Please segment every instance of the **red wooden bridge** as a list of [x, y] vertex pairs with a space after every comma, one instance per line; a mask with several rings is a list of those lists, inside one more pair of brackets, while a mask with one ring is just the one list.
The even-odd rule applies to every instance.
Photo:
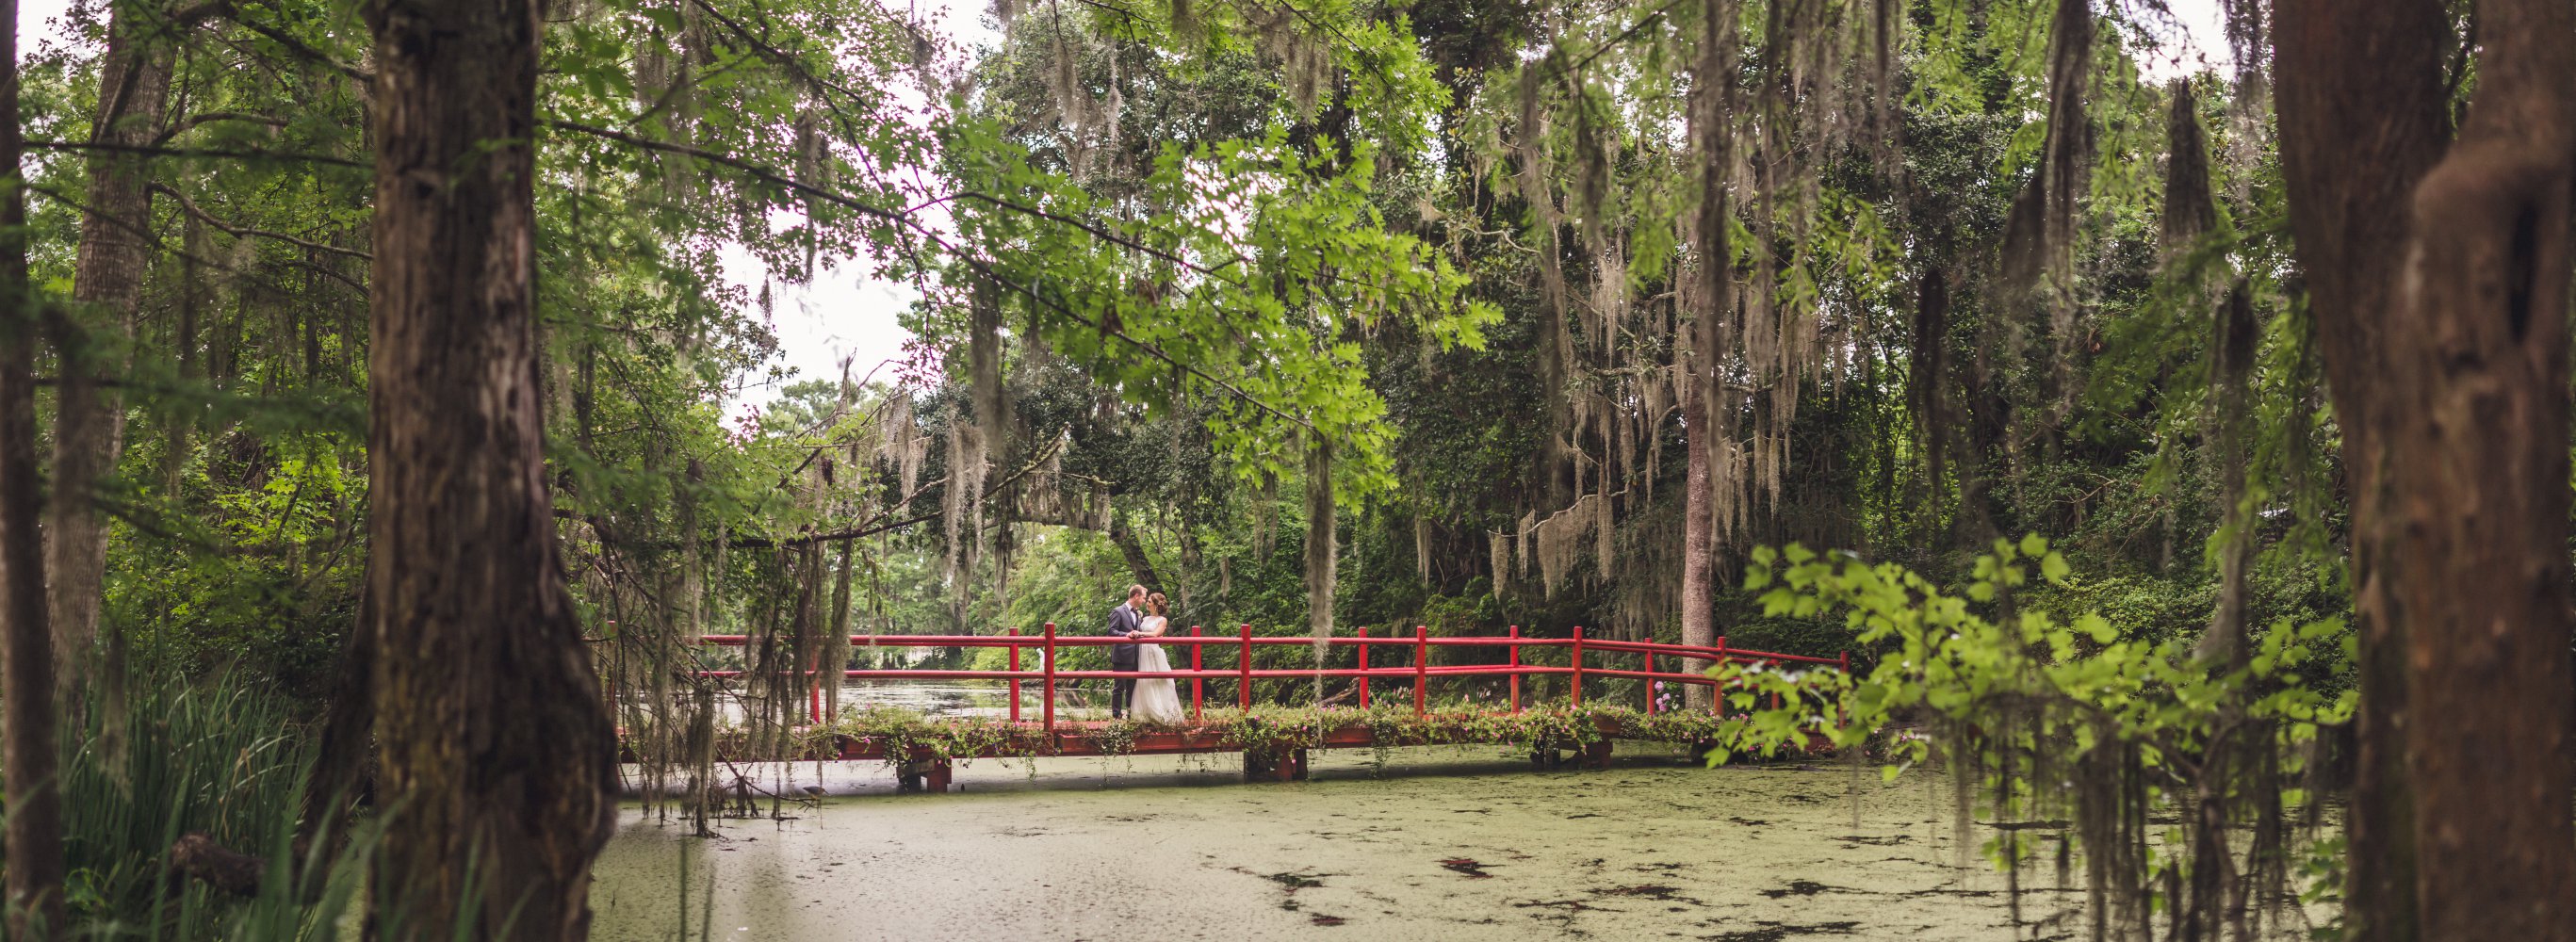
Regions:
[[[1284, 780], [1305, 777], [1305, 747], [1269, 750], [1239, 740], [1229, 725], [1203, 723], [1211, 683], [1232, 694], [1234, 707], [1251, 708], [1255, 680], [1347, 678], [1363, 712], [1375, 705], [1384, 691], [1372, 683], [1391, 683], [1399, 696], [1409, 692], [1415, 717], [1428, 721], [1441, 717], [1430, 710], [1430, 686], [1436, 679], [1505, 677], [1508, 713], [1522, 715], [1525, 678], [1564, 676], [1570, 705], [1600, 734], [1580, 743], [1587, 764], [1607, 764], [1610, 739], [1634, 731], [1610, 714], [1584, 714], [1586, 680], [1615, 678], [1643, 680], [1645, 718], [1664, 710], [1655, 693], [1657, 684], [1715, 686], [1721, 682], [1682, 667], [1684, 661], [1848, 670], [1848, 652], [1831, 659], [1729, 647], [1722, 636], [1713, 647], [1586, 637], [1580, 626], [1562, 638], [1525, 637], [1515, 625], [1503, 636], [1431, 636], [1423, 625], [1406, 634], [1371, 636], [1365, 627], [1350, 636], [1255, 636], [1247, 623], [1230, 636], [1204, 634], [1200, 627], [1146, 642], [1188, 649], [1188, 668], [1159, 671], [1060, 669], [1057, 656], [1066, 649], [1139, 643], [1117, 636], [1067, 636], [1050, 623], [1037, 635], [853, 635], [853, 648], [1006, 648], [1007, 669], [877, 668], [845, 670], [852, 680], [972, 680], [1005, 682], [1009, 705], [1006, 732], [968, 754], [940, 755], [891, 744], [863, 736], [835, 736], [836, 750], [819, 758], [895, 760], [907, 781], [936, 792], [947, 789], [950, 758], [1244, 752], [1247, 776]], [[1104, 735], [1112, 723], [1057, 720], [1057, 690], [1068, 681], [1168, 679], [1187, 682], [1190, 723]], [[1301, 743], [1330, 748], [1433, 744], [1425, 741], [1381, 742], [1381, 728], [1355, 712], [1348, 721], [1309, 731]], [[1312, 648], [1314, 667], [1256, 667], [1256, 647]], [[1504, 650], [1500, 663], [1433, 664], [1432, 648]], [[753, 641], [744, 635], [706, 635], [705, 644], [741, 647]], [[1323, 667], [1336, 647], [1353, 649], [1349, 667]], [[810, 689], [809, 720], [824, 721], [820, 687]], [[1024, 719], [1024, 692], [1038, 693], [1035, 723]], [[701, 677], [732, 678], [755, 672], [707, 669]], [[1024, 667], [1024, 654], [1035, 656], [1037, 667]]]

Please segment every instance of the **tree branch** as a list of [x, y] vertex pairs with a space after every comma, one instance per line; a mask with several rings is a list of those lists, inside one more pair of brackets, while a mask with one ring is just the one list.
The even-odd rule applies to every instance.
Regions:
[[[929, 521], [939, 516], [938, 510], [891, 523], [873, 523], [846, 530], [780, 539], [765, 537], [741, 537], [728, 543], [733, 548], [762, 548], [795, 546], [857, 538]], [[1061, 437], [1020, 469], [985, 488], [984, 498], [989, 499], [1045, 464], [1047, 460], [1065, 440]], [[926, 484], [912, 496], [916, 497], [930, 485]]]
[[870, 216], [911, 226], [909, 218], [901, 212], [877, 206], [840, 193], [811, 185], [761, 165], [729, 155], [681, 144], [657, 140], [641, 135], [559, 119], [546, 119], [541, 122], [548, 127], [585, 134], [645, 149], [679, 154], [728, 167], [746, 173], [763, 182]]
[[154, 183], [151, 189], [169, 195], [189, 214], [234, 237], [257, 236], [287, 243], [308, 249], [372, 261], [373, 254], [363, 251], [310, 241], [287, 234], [229, 223], [204, 211], [178, 190], [164, 184]]
[[130, 145], [101, 142], [72, 142], [45, 140], [27, 140], [23, 145], [31, 149], [80, 152], [97, 151], [138, 154], [143, 156], [301, 162], [322, 164], [360, 169], [372, 169], [371, 164], [349, 159], [317, 154], [297, 154], [198, 148], [173, 148], [149, 145]]
[[[1103, 329], [1098, 321], [1086, 318], [1029, 287], [1003, 277], [990, 264], [963, 251], [910, 217], [906, 211], [891, 210], [810, 184], [741, 158], [616, 130], [559, 119], [546, 119], [542, 123], [549, 127], [576, 132], [651, 150], [680, 154], [739, 170], [767, 183], [894, 223], [917, 233], [985, 277], [1015, 293], [1113, 337], [1158, 360], [1212, 384], [1250, 406], [1311, 431], [1314, 424], [1302, 417], [1291, 415], [1257, 399], [1236, 386], [1176, 359], [1156, 345], [1115, 329]], [[993, 202], [997, 206], [1016, 211], [1039, 212], [982, 194], [959, 194]], [[1116, 238], [1063, 217], [1040, 213], [1042, 218], [1078, 226], [1104, 238]], [[1143, 251], [1160, 251], [1131, 243], [1124, 243]]]
[[260, 124], [275, 127], [284, 127], [289, 123], [287, 119], [241, 112], [214, 111], [192, 115], [161, 132], [152, 142], [154, 146], [166, 144], [172, 138], [202, 125], [219, 121], [237, 121]]

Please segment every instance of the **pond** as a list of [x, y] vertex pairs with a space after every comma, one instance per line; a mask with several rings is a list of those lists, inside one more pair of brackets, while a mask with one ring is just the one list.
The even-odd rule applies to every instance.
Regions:
[[[1946, 781], [1917, 773], [1884, 784], [1876, 771], [1835, 763], [1702, 769], [1665, 746], [1627, 743], [1609, 771], [1540, 771], [1494, 747], [1317, 752], [1312, 782], [1244, 785], [1236, 755], [976, 761], [956, 771], [962, 794], [893, 795], [893, 778], [876, 762], [764, 768], [764, 786], [787, 795], [819, 782], [827, 797], [783, 808], [790, 820], [728, 820], [714, 839], [688, 839], [688, 825], [647, 818], [631, 803], [596, 871], [597, 940], [697, 938], [702, 925], [717, 939], [1331, 939], [1448, 939], [1677, 938], [1764, 942], [1810, 936], [1931, 940], [2014, 938], [2003, 876], [1983, 866], [1962, 867]], [[2026, 895], [2022, 912], [2034, 919], [2080, 904], [2081, 891]], [[2054, 868], [2022, 874], [2028, 884], [2054, 884]]]

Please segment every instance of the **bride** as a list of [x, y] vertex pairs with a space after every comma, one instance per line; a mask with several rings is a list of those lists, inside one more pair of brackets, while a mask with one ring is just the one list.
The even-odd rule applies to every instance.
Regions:
[[[1133, 696], [1131, 715], [1140, 720], [1161, 725], [1182, 725], [1186, 718], [1177, 696], [1175, 680], [1168, 678], [1149, 678], [1138, 681]], [[1168, 604], [1166, 597], [1158, 591], [1147, 599], [1148, 618], [1143, 619], [1133, 637], [1159, 637], [1166, 633], [1169, 625], [1167, 616]], [[1160, 645], [1147, 643], [1138, 645], [1137, 671], [1146, 672], [1168, 671], [1172, 669]]]

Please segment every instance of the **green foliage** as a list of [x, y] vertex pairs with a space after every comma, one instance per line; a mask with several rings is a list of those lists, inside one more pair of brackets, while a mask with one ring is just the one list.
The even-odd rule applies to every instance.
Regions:
[[[1727, 258], [1700, 258], [1690, 236], [1707, 167], [1688, 129], [1707, 4], [1081, 3], [999, 15], [1001, 46], [970, 60], [904, 13], [872, 0], [604, 2], [560, 12], [543, 31], [536, 244], [549, 484], [575, 594], [613, 683], [636, 686], [711, 664], [676, 644], [688, 630], [786, 634], [833, 604], [814, 536], [850, 532], [854, 631], [1095, 632], [1119, 588], [1153, 570], [1184, 625], [1302, 634], [1307, 532], [1342, 539], [1335, 613], [1341, 626], [1678, 638], [1685, 494], [1719, 492], [1690, 480], [1677, 382], [1711, 302], [1682, 288], [1706, 264], [1728, 269], [1721, 434], [1742, 460], [1718, 542], [1718, 630], [1732, 645], [1822, 657], [1855, 647], [1860, 676], [1733, 666], [1726, 716], [1538, 708], [1521, 715], [1289, 709], [1312, 685], [1263, 680], [1254, 710], [1211, 714], [1238, 742], [1288, 747], [1337, 722], [1366, 722], [1391, 742], [1582, 742], [1606, 721], [1628, 735], [1762, 753], [1823, 740], [1858, 749], [1881, 724], [1925, 719], [2007, 731], [1966, 752], [2144, 746], [2169, 771], [2207, 748], [2221, 703], [2241, 703], [2280, 745], [2296, 745], [2350, 709], [2336, 438], [2285, 233], [2285, 196], [2260, 115], [2215, 77], [2196, 79], [2213, 144], [2219, 225], [2190, 245], [2161, 244], [2164, 91], [2141, 78], [2157, 6], [2101, 5], [2072, 326], [2061, 328], [1988, 275], [2047, 129], [2047, 0], [1909, 2], [1875, 78], [1852, 4], [1742, 3], [1735, 33]], [[100, 508], [114, 520], [105, 620], [147, 677], [227, 674], [277, 691], [228, 728], [169, 697], [170, 724], [71, 739], [157, 743], [190, 769], [229, 749], [274, 773], [301, 740], [263, 734], [321, 699], [365, 576], [368, 173], [364, 27], [348, 4], [244, 6], [184, 37], [167, 147], [254, 157], [155, 156], [147, 301], [131, 313], [68, 304], [89, 162], [70, 150], [30, 157], [35, 280], [118, 369], [130, 442]], [[907, 360], [874, 377], [791, 377], [775, 366], [774, 291], [841, 264], [917, 291]], [[2210, 427], [2208, 279], [2243, 276], [2261, 319], [2244, 534], [2227, 533]], [[91, 808], [123, 835], [82, 871], [85, 913], [136, 913], [138, 834], [265, 801], [223, 839], [257, 847], [282, 828], [275, 782], [255, 777], [151, 809]], [[100, 63], [78, 49], [40, 54], [24, 81], [30, 137], [74, 142], [94, 123]], [[2238, 534], [2262, 548], [2248, 603], [2261, 632], [2241, 669], [2208, 665], [2197, 651], [2217, 595], [2213, 549]], [[933, 755], [1024, 754], [1036, 746], [988, 724], [858, 710], [828, 728]], [[999, 311], [1005, 421], [981, 477], [944, 443], [974, 422], [969, 356], [979, 295]], [[1531, 529], [1582, 493], [1614, 508], [1612, 531], [1550, 592], [1530, 572]], [[1305, 519], [1305, 455], [1333, 445], [1337, 519]], [[333, 919], [268, 901], [257, 935], [319, 934]], [[1000, 666], [1000, 649], [962, 649], [925, 661]], [[1312, 651], [1281, 646], [1254, 655], [1262, 666], [1310, 664]], [[1920, 321], [1927, 284], [1946, 292], [1943, 322]], [[110, 6], [66, 14], [93, 40]], [[1127, 723], [1097, 734], [1115, 752], [1145, 730]], [[1796, 545], [1855, 546], [1883, 566]], [[952, 509], [989, 497], [980, 525]]]
[[[2193, 761], [2223, 719], [2214, 711], [2220, 703], [2243, 702], [2251, 719], [2276, 724], [2284, 748], [2314, 740], [2319, 726], [2344, 722], [2354, 706], [2352, 694], [2328, 695], [2308, 679], [2348, 670], [2350, 638], [2340, 619], [2270, 625], [2241, 668], [2210, 663], [2187, 639], [2146, 640], [2093, 611], [2067, 618], [2013, 603], [2035, 581], [2064, 586], [2072, 575], [2065, 558], [2034, 534], [2016, 542], [1998, 540], [1955, 594], [1902, 567], [1813, 552], [1794, 544], [1782, 551], [1758, 548], [1745, 578], [1748, 590], [1762, 590], [1766, 609], [1795, 617], [1838, 617], [1876, 662], [1867, 673], [1786, 672], [1724, 664], [1711, 673], [1741, 691], [1729, 697], [1749, 709], [1765, 694], [1781, 695], [1789, 706], [1759, 710], [1729, 733], [1732, 752], [1769, 752], [1813, 732], [1849, 749], [1898, 718], [1928, 712], [1968, 727], [2014, 729], [2006, 720], [2034, 717], [2028, 729], [1999, 736], [2068, 745], [2076, 755], [2115, 742], [2145, 746], [2148, 766]], [[1894, 762], [1922, 761], [1930, 744], [1913, 739], [1899, 745]]]
[[[959, 264], [944, 276], [957, 294], [979, 280], [1011, 293], [1019, 316], [1057, 354], [1083, 366], [1096, 382], [1157, 413], [1197, 401], [1216, 450], [1245, 482], [1302, 468], [1309, 433], [1338, 447], [1340, 488], [1355, 501], [1391, 488], [1383, 403], [1368, 382], [1357, 337], [1402, 322], [1443, 347], [1481, 347], [1481, 329], [1500, 317], [1489, 304], [1455, 300], [1466, 276], [1419, 238], [1390, 228], [1372, 198], [1378, 144], [1363, 139], [1343, 147], [1300, 145], [1277, 123], [1248, 138], [1187, 145], [1167, 142], [1110, 196], [1094, 193], [1071, 171], [1043, 169], [1001, 124], [989, 120], [963, 122], [953, 144], [975, 159], [954, 165], [961, 189], [988, 196], [958, 206], [959, 242], [990, 247], [993, 259]], [[906, 324], [927, 337], [957, 338], [963, 305], [953, 299]], [[1112, 211], [1137, 204], [1154, 209], [1144, 214]]]
[[235, 673], [195, 679], [172, 669], [125, 677], [117, 693], [97, 687], [78, 713], [87, 723], [63, 736], [59, 771], [63, 802], [68, 917], [87, 931], [158, 938], [206, 932], [249, 911], [220, 892], [193, 881], [169, 882], [166, 854], [182, 833], [204, 832], [222, 847], [257, 850], [288, 847], [301, 814], [312, 745], [293, 719], [292, 705], [254, 677]]

